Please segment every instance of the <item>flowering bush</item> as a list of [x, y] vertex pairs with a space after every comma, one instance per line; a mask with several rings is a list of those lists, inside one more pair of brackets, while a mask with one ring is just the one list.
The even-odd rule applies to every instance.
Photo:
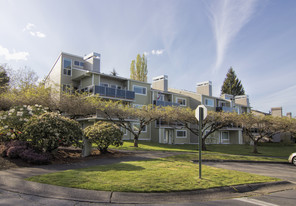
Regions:
[[123, 144], [122, 138], [123, 134], [117, 125], [111, 123], [100, 121], [98, 122], [97, 122], [93, 125], [86, 127], [84, 130], [85, 135], [91, 143], [96, 143], [101, 153], [106, 153], [109, 146], [110, 145], [119, 146]]
[[8, 111], [2, 111], [0, 114], [0, 142], [3, 141], [8, 141], [13, 139], [20, 140], [22, 139], [22, 134], [24, 126], [25, 123], [29, 121], [30, 118], [34, 115], [39, 115], [44, 113], [48, 111], [48, 108], [44, 108], [40, 105], [36, 105], [32, 106], [22, 105], [24, 106], [16, 106], [12, 108]]
[[47, 112], [39, 116], [33, 116], [29, 121], [25, 123], [24, 128], [24, 137], [31, 140], [30, 144], [38, 150], [45, 152], [51, 152], [56, 149], [60, 146], [71, 146], [69, 145], [81, 146], [79, 140], [82, 140], [83, 132], [78, 122], [62, 116], [60, 114]]

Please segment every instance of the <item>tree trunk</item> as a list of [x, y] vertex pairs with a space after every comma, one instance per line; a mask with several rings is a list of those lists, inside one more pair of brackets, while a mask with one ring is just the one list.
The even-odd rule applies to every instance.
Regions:
[[138, 147], [138, 137], [134, 137], [134, 147]]
[[207, 151], [205, 140], [207, 139], [203, 138], [202, 139], [202, 151]]
[[254, 141], [253, 149], [253, 153], [258, 154], [258, 148], [257, 150], [258, 142], [259, 141]]

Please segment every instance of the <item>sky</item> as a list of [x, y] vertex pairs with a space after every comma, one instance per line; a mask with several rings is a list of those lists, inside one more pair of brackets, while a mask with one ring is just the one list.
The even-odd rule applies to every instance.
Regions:
[[283, 114], [290, 112], [296, 117], [296, 0], [281, 1], [277, 0], [62, 0], [28, 0], [24, 1], [16, 0], [0, 0], [0, 64], [6, 64], [15, 69], [28, 67], [35, 71], [40, 79], [44, 78], [48, 73], [61, 52], [83, 56], [93, 52], [101, 53], [101, 72], [108, 74], [114, 69], [121, 76], [129, 78], [131, 61], [136, 58], [137, 54], [146, 54], [148, 64], [148, 82], [151, 82], [153, 77], [161, 75], [168, 75], [170, 88], [183, 89], [196, 92], [196, 83], [212, 80], [214, 96], [220, 96], [221, 87], [228, 71], [231, 66], [241, 81], [246, 93], [249, 97], [252, 109], [269, 112], [272, 107], [283, 107]]

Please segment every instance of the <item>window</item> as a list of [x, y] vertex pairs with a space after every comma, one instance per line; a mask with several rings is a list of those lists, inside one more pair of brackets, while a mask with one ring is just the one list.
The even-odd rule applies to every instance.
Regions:
[[71, 76], [72, 61], [73, 60], [69, 59], [64, 58], [63, 61], [63, 73], [64, 75], [68, 75]]
[[71, 86], [67, 84], [63, 84], [62, 89], [63, 92], [70, 93], [71, 89]]
[[108, 87], [109, 85], [106, 83], [100, 83], [100, 86]]
[[[140, 124], [138, 123], [133, 123], [133, 131], [138, 132], [140, 128]], [[142, 132], [147, 132], [147, 129], [146, 124], [142, 130]]]
[[207, 99], [206, 97], [205, 102], [206, 107], [207, 106], [214, 107], [214, 100], [212, 99]]
[[79, 61], [74, 61], [74, 65], [77, 66], [79, 66]]
[[146, 87], [138, 86], [134, 85], [133, 88], [133, 89], [136, 94], [145, 95], [147, 94], [147, 90]]
[[74, 63], [75, 66], [84, 67], [84, 62], [79, 61], [75, 60]]
[[176, 130], [176, 138], [186, 138], [187, 136], [187, 131], [185, 130]]
[[176, 98], [176, 102], [180, 104], [182, 106], [186, 106], [186, 99], [182, 98]]

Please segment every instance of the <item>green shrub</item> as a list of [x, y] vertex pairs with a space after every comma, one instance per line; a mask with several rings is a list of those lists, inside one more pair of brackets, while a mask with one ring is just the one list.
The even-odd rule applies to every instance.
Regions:
[[39, 116], [34, 116], [25, 124], [24, 129], [24, 134], [25, 138], [31, 140], [31, 145], [36, 149], [40, 151], [47, 152], [51, 152], [55, 150], [60, 146], [69, 146], [73, 145], [77, 146], [81, 146], [79, 142], [82, 138], [83, 132], [78, 122], [65, 117], [60, 115], [61, 114], [47, 112]]
[[117, 146], [121, 146], [123, 143], [122, 138], [123, 134], [117, 125], [108, 122], [102, 121], [98, 121], [100, 122], [97, 122], [93, 125], [86, 127], [84, 130], [85, 135], [91, 143], [93, 143], [97, 144], [98, 148], [101, 153], [106, 153], [109, 146], [112, 145]]

